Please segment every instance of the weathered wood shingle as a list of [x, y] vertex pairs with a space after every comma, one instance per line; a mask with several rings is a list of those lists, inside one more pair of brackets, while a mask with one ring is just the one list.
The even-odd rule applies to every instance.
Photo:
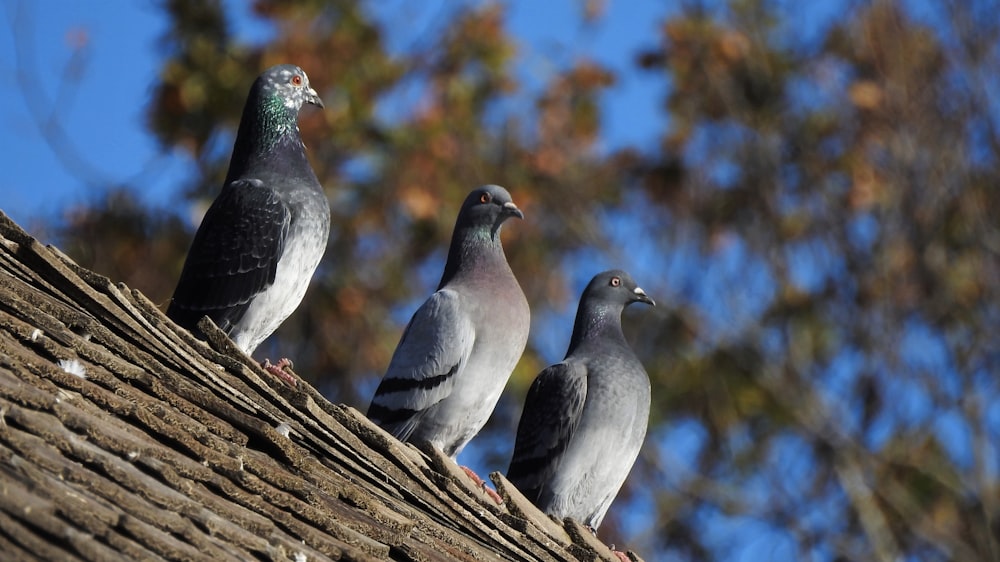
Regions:
[[421, 450], [394, 440], [349, 406], [331, 404], [304, 382], [291, 389], [268, 375], [209, 324], [208, 344], [175, 327], [143, 294], [79, 267], [55, 249], [39, 244], [0, 212], [0, 550], [6, 559], [80, 560], [153, 559], [194, 560], [615, 560], [609, 550], [572, 524], [547, 520], [498, 475], [492, 475], [507, 504], [497, 507], [450, 462], [431, 449]]

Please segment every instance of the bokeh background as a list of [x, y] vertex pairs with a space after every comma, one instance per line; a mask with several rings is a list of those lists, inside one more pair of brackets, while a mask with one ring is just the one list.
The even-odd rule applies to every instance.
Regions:
[[256, 354], [292, 357], [297, 371], [331, 399], [365, 409], [407, 320], [439, 280], [456, 211], [468, 190], [486, 182], [507, 186], [528, 217], [505, 227], [505, 249], [533, 309], [531, 341], [490, 423], [459, 458], [482, 473], [506, 469], [523, 396], [536, 372], [565, 353], [579, 293], [594, 273], [612, 267], [627, 268], [659, 305], [626, 310], [625, 331], [653, 380], [653, 412], [645, 448], [599, 535], [650, 560], [987, 560], [1000, 558], [1000, 22], [993, 0], [894, 0], [807, 2], [771, 0], [549, 1], [164, 0], [140, 2], [6, 1], [0, 19], [1, 209], [42, 240], [57, 245], [80, 263], [166, 304], [201, 216], [221, 186], [246, 92], [261, 69], [286, 61], [303, 66], [328, 108], [303, 111], [301, 126], [312, 163], [331, 200], [334, 227], [326, 255], [302, 306]]

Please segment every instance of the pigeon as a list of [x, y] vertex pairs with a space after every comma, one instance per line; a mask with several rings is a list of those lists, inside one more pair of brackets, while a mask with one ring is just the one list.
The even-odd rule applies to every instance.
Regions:
[[[443, 275], [436, 291], [416, 311], [404, 331], [383, 379], [377, 389], [368, 410], [368, 417], [401, 441], [426, 441], [454, 460], [463, 447], [478, 433], [491, 414], [526, 344], [530, 321], [529, 307], [523, 292], [508, 264], [500, 240], [501, 225], [511, 217], [524, 218], [505, 188], [488, 184], [471, 192], [464, 202], [458, 215]], [[473, 479], [483, 482], [469, 470], [465, 469]]]
[[[327, 245], [330, 228], [330, 206], [323, 189], [308, 162], [298, 128], [298, 112], [304, 103], [324, 106], [304, 71], [296, 65], [284, 64], [268, 68], [253, 82], [244, 109], [223, 189], [206, 213], [194, 238], [166, 315], [176, 323], [198, 334], [196, 323], [207, 314], [248, 356], [297, 308]], [[276, 367], [264, 362], [276, 375], [288, 362], [285, 358]]]
[[567, 517], [580, 521], [594, 530], [599, 526], [637, 457], [646, 433], [650, 406], [650, 385], [647, 373], [627, 343], [622, 330], [621, 315], [627, 305], [636, 302], [656, 305], [625, 271], [611, 270], [595, 275], [582, 294], [569, 346], [564, 360], [543, 370], [530, 386], [518, 427], [513, 455], [506, 476], [527, 498], [544, 512], [562, 519]]

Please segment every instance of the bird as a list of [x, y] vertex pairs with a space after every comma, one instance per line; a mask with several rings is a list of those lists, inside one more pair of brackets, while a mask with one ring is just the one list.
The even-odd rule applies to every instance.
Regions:
[[596, 274], [582, 293], [568, 349], [563, 360], [542, 370], [529, 387], [517, 429], [513, 453], [506, 477], [529, 500], [545, 513], [560, 518], [573, 518], [596, 531], [637, 458], [647, 430], [651, 396], [649, 378], [642, 364], [628, 344], [622, 330], [621, 315], [627, 305], [637, 302], [656, 305], [625, 271], [615, 269]]
[[[403, 442], [427, 441], [454, 461], [462, 449], [481, 429], [491, 414], [526, 345], [530, 324], [530, 312], [526, 298], [506, 259], [500, 239], [501, 226], [511, 217], [525, 218], [507, 190], [497, 185], [486, 185], [472, 191], [464, 201], [458, 214], [443, 273], [436, 291], [416, 310], [405, 329], [367, 411], [368, 418]], [[462, 467], [473, 479], [483, 483], [471, 470]]]
[[[299, 305], [326, 248], [330, 230], [330, 204], [308, 160], [298, 126], [299, 111], [305, 103], [323, 108], [323, 103], [302, 68], [288, 63], [267, 68], [252, 84], [242, 114], [228, 171], [221, 191], [207, 211], [195, 235], [167, 311], [167, 316], [180, 326], [200, 334], [195, 324], [206, 315], [249, 356]], [[282, 371], [290, 362], [283, 358], [276, 366], [265, 360], [266, 369], [294, 384], [294, 379]]]

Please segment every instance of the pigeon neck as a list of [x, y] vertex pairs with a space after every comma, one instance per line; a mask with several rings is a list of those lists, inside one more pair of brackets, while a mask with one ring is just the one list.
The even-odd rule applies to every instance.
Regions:
[[579, 346], [591, 341], [614, 342], [627, 344], [621, 326], [621, 318], [622, 308], [604, 305], [593, 307], [580, 307], [574, 325], [573, 333], [567, 355], [571, 355]]
[[226, 182], [241, 178], [248, 170], [250, 162], [259, 161], [280, 145], [285, 144], [302, 147], [297, 121], [297, 113], [287, 106], [277, 97], [260, 98], [256, 97], [247, 101], [241, 120], [234, 147]]
[[501, 263], [506, 264], [499, 236], [499, 229], [491, 232], [489, 225], [472, 225], [463, 227], [457, 226], [453, 235], [445, 268], [439, 285], [439, 289], [458, 276], [474, 272], [492, 274], [494, 269], [494, 264]]

